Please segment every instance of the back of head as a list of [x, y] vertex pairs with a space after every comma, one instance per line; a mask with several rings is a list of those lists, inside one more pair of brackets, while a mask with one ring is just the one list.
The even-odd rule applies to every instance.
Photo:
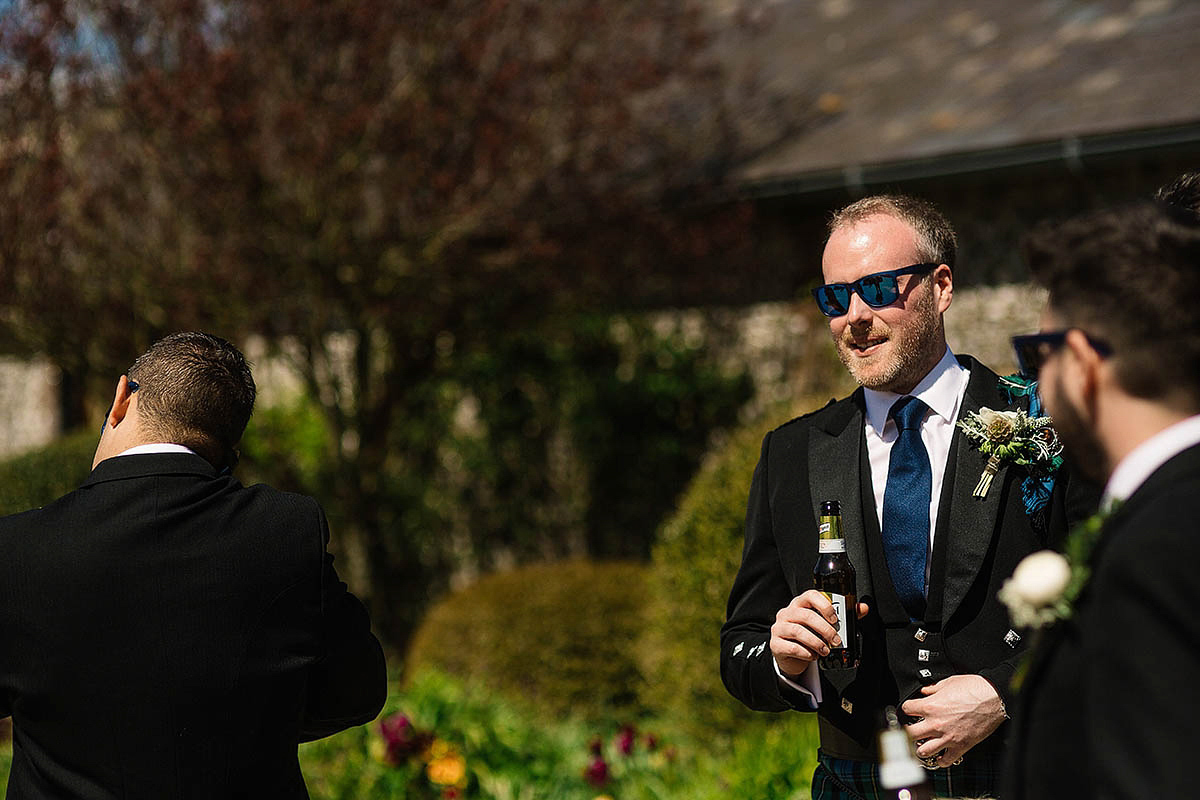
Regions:
[[955, 231], [947, 219], [932, 203], [918, 198], [897, 194], [883, 194], [865, 197], [833, 213], [827, 225], [827, 237], [842, 228], [854, 225], [871, 217], [882, 214], [894, 217], [908, 224], [916, 232], [918, 255], [924, 263], [945, 264], [953, 270], [956, 258], [957, 242]]
[[235, 448], [251, 415], [256, 395], [256, 388], [249, 366], [241, 353], [226, 340], [202, 332], [184, 332], [170, 335], [156, 342], [134, 362], [127, 375], [138, 384], [138, 406], [143, 435], [153, 441], [170, 442], [187, 446], [217, 466], [232, 466], [236, 459]]
[[1049, 290], [1049, 307], [1067, 326], [1079, 328], [1110, 345], [1117, 378], [1123, 390], [1132, 396], [1155, 401], [1190, 414], [1200, 409], [1200, 219], [1190, 213], [1159, 204], [1141, 203], [1078, 216], [1062, 223], [1042, 223], [1026, 237], [1025, 254], [1036, 281]]

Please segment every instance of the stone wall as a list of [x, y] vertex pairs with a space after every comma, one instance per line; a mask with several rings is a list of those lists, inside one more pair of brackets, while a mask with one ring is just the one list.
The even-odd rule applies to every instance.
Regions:
[[[748, 369], [756, 386], [756, 397], [744, 412], [747, 418], [758, 416], [768, 408], [793, 401], [803, 403], [847, 391], [852, 388], [830, 345], [824, 319], [808, 301], [762, 303], [741, 309], [704, 313], [693, 311], [663, 312], [655, 315], [655, 325], [661, 334], [679, 332], [692, 346], [711, 346], [728, 370]], [[974, 355], [1000, 374], [1015, 371], [1009, 339], [1012, 334], [1035, 331], [1044, 301], [1044, 293], [1026, 284], [957, 290], [951, 309], [946, 313], [947, 339], [955, 352]], [[43, 359], [26, 362], [11, 358], [0, 358], [0, 458], [43, 445], [59, 434], [60, 427], [57, 400], [57, 370]], [[284, 357], [269, 357], [262, 342], [249, 342], [244, 350], [254, 365], [261, 407], [285, 402], [303, 389]]]

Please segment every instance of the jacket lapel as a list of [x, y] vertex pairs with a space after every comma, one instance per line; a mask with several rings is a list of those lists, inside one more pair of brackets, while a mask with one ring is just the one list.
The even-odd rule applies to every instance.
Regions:
[[860, 499], [860, 473], [864, 431], [863, 395], [861, 389], [838, 407], [823, 426], [812, 426], [810, 430], [808, 475], [814, 508], [810, 509], [815, 527], [819, 513], [818, 503], [835, 498], [840, 501], [847, 554], [856, 571], [856, 587], [860, 599], [870, 593], [871, 581], [865, 534], [864, 512], [874, 513], [874, 509], [863, 509]]
[[[942, 616], [943, 623], [951, 618], [965, 597], [986, 559], [995, 528], [1008, 467], [1002, 463], [985, 498], [976, 498], [973, 494], [989, 458], [970, 442], [956, 425], [949, 457], [940, 506], [949, 511], [940, 513], [934, 547], [947, 547]], [[998, 387], [998, 378], [993, 372], [969, 357], [959, 357], [960, 363], [970, 369], [970, 379], [959, 413], [959, 420], [985, 406], [995, 410], [1005, 410], [1012, 407]]]

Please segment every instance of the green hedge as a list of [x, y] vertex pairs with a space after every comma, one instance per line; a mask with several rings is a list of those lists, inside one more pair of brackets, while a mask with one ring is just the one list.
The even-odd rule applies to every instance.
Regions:
[[90, 472], [100, 432], [85, 430], [66, 436], [40, 449], [0, 462], [0, 516], [40, 507], [77, 488]]
[[646, 567], [637, 564], [574, 561], [530, 566], [489, 576], [461, 591], [453, 593], [432, 607], [413, 637], [405, 668], [412, 675], [431, 667], [530, 704], [550, 715], [574, 714], [595, 719], [621, 720], [639, 714], [642, 684], [634, 652], [646, 602]]
[[[719, 630], [724, 621], [728, 595], [741, 560], [746, 505], [750, 483], [760, 452], [762, 438], [768, 430], [791, 416], [791, 408], [775, 410], [770, 421], [753, 423], [738, 431], [705, 463], [688, 488], [675, 515], [661, 528], [653, 554], [646, 625], [638, 648], [642, 673], [659, 678], [648, 681], [643, 698], [652, 711], [684, 722], [692, 731], [730, 734], [739, 730], [750, 718], [759, 717], [730, 696], [719, 679]], [[807, 407], [818, 407], [821, 401], [810, 400]]]

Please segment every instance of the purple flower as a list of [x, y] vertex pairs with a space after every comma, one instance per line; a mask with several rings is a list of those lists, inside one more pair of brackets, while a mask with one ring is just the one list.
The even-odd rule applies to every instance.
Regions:
[[407, 716], [399, 711], [382, 718], [380, 722], [380, 732], [387, 749], [387, 758], [390, 763], [397, 765], [426, 747], [431, 739], [429, 734], [418, 731]]
[[627, 756], [631, 755], [635, 742], [635, 731], [633, 725], [625, 725], [618, 735], [616, 745], [618, 750], [622, 755]]
[[597, 788], [602, 787], [607, 784], [609, 777], [609, 772], [607, 764], [602, 757], [596, 756], [586, 768], [583, 772], [583, 776], [589, 784]]

